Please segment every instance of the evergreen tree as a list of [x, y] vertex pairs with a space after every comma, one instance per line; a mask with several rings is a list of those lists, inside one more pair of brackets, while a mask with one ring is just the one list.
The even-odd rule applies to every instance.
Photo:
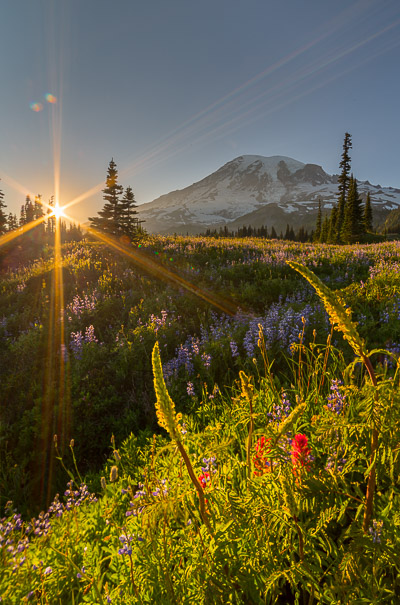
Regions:
[[372, 210], [370, 194], [369, 191], [367, 194], [364, 211], [364, 227], [366, 232], [372, 232]]
[[13, 231], [17, 229], [18, 227], [18, 220], [16, 214], [9, 213], [7, 221], [8, 225], [8, 231]]
[[34, 219], [34, 206], [31, 200], [29, 194], [26, 198], [25, 207], [25, 224], [27, 224], [33, 221]]
[[113, 157], [109, 164], [106, 179], [106, 186], [103, 192], [103, 198], [105, 202], [103, 209], [98, 212], [99, 217], [89, 217], [91, 225], [89, 226], [112, 235], [122, 235], [121, 216], [122, 210], [120, 200], [123, 190], [122, 186], [118, 184], [118, 172]]
[[47, 214], [51, 214], [47, 220], [47, 228], [46, 230], [47, 234], [52, 235], [55, 231], [55, 226], [56, 222], [55, 217], [52, 213], [53, 212], [52, 208], [54, 207], [54, 196], [52, 196], [49, 200], [48, 204], [49, 206], [48, 211], [47, 209]]
[[359, 197], [356, 179], [351, 175], [348, 194], [346, 202], [345, 211], [341, 235], [341, 239], [346, 243], [352, 243], [359, 240], [365, 231], [364, 224], [364, 215], [362, 203]]
[[22, 226], [26, 224], [25, 207], [25, 205], [22, 205], [21, 207], [20, 214], [19, 225]]
[[277, 234], [274, 226], [272, 226], [271, 231], [270, 238], [273, 239], [277, 239]]
[[0, 192], [0, 235], [4, 234], [7, 230], [7, 218], [3, 210], [6, 206], [4, 202], [4, 194], [1, 189]]
[[337, 243], [338, 240], [336, 228], [337, 223], [338, 207], [334, 205], [331, 212], [329, 220], [329, 226], [327, 239], [328, 243]]
[[[45, 214], [43, 206], [41, 202], [41, 195], [37, 195], [35, 198], [34, 209], [34, 220], [41, 218], [43, 218]], [[39, 233], [39, 237], [42, 238], [45, 232], [45, 227], [43, 219], [42, 222], [34, 229]]]
[[135, 210], [136, 206], [134, 195], [131, 187], [129, 186], [125, 189], [125, 194], [120, 203], [120, 225], [122, 232], [130, 238], [134, 237], [137, 232], [138, 228], [138, 224], [137, 211]]
[[325, 216], [324, 221], [323, 221], [321, 230], [320, 241], [322, 243], [326, 243], [328, 239], [329, 227], [329, 221], [328, 216]]
[[351, 159], [349, 155], [349, 151], [352, 147], [351, 135], [346, 131], [343, 146], [343, 150], [340, 164], [341, 172], [338, 178], [338, 188], [339, 192], [338, 201], [338, 211], [335, 229], [337, 234], [340, 235], [342, 231], [343, 223], [344, 219], [346, 202], [349, 188], [350, 179]]
[[318, 204], [318, 212], [317, 216], [316, 227], [314, 235], [314, 240], [315, 242], [319, 242], [320, 240], [322, 224], [322, 215], [321, 200], [319, 197]]

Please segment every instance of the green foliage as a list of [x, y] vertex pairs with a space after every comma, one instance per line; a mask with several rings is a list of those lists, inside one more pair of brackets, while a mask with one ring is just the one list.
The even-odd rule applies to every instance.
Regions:
[[[0, 595], [5, 603], [47, 603], [181, 603], [314, 603], [399, 602], [400, 594], [398, 557], [400, 533], [398, 479], [400, 472], [400, 400], [398, 356], [395, 352], [400, 294], [397, 247], [390, 243], [360, 247], [316, 246], [250, 240], [233, 242], [188, 238], [148, 238], [143, 252], [205, 289], [232, 297], [245, 311], [232, 321], [182, 290], [176, 290], [95, 244], [68, 245], [63, 251], [64, 261], [66, 355], [51, 349], [49, 309], [52, 284], [51, 257], [0, 278], [0, 390], [3, 404], [0, 438], [2, 507], [12, 497], [1, 525], [11, 529], [0, 549]], [[50, 492], [63, 494], [70, 472], [79, 486], [79, 472], [98, 497], [67, 506], [60, 518], [51, 512], [49, 533], [36, 536], [29, 527], [38, 516], [40, 480]], [[157, 341], [163, 368], [158, 364], [157, 379], [181, 416], [178, 438], [182, 448], [158, 432], [151, 355]], [[375, 387], [337, 331], [332, 334], [310, 285], [328, 305], [332, 321], [344, 332], [357, 355], [368, 355], [374, 370]], [[376, 471], [373, 516], [363, 529], [368, 480], [373, 466]], [[70, 423], [55, 431], [61, 402], [52, 408], [50, 394], [57, 403], [62, 395]], [[171, 364], [190, 342], [192, 369]], [[252, 321], [260, 344], [249, 354], [244, 345]], [[47, 386], [50, 373], [56, 381], [62, 358], [66, 390]], [[280, 335], [288, 329], [289, 341], [267, 341], [275, 326]], [[52, 483], [40, 471], [59, 463], [62, 458]], [[264, 321], [263, 311], [273, 320], [260, 331], [256, 324]], [[286, 260], [306, 277], [310, 286], [288, 266]], [[377, 431], [377, 445], [371, 443], [371, 426]], [[15, 519], [18, 510], [24, 512], [21, 528]], [[53, 432], [59, 433], [57, 451], [52, 443]], [[193, 381], [195, 395], [188, 394], [188, 381]], [[197, 483], [205, 497], [203, 511]], [[292, 443], [303, 444], [302, 456]], [[349, 317], [348, 303], [359, 325]], [[201, 355], [211, 356], [208, 368]], [[313, 321], [297, 319], [302, 312]], [[59, 496], [66, 506], [69, 496]], [[22, 549], [27, 536], [30, 548]]]
[[[30, 594], [31, 602], [94, 603], [196, 602], [203, 603], [283, 603], [295, 601], [317, 603], [380, 602], [395, 603], [400, 594], [399, 569], [396, 553], [400, 545], [400, 524], [396, 483], [400, 468], [399, 452], [390, 445], [399, 439], [400, 421], [399, 374], [379, 381], [380, 399], [385, 402], [380, 420], [382, 439], [377, 458], [378, 478], [375, 515], [376, 523], [366, 535], [362, 534], [360, 512], [364, 498], [364, 473], [369, 457], [370, 389], [362, 378], [346, 379], [340, 391], [344, 404], [339, 414], [328, 406], [332, 376], [345, 380], [345, 368], [339, 350], [317, 346], [300, 347], [293, 361], [288, 394], [294, 412], [285, 420], [273, 420], [282, 398], [269, 371], [251, 391], [255, 428], [250, 454], [255, 459], [260, 438], [279, 439], [266, 455], [271, 463], [260, 476], [246, 473], [246, 435], [249, 411], [244, 404], [243, 382], [234, 387], [230, 397], [220, 397], [217, 406], [206, 408], [207, 426], [196, 432], [190, 417], [186, 418], [188, 431], [182, 438], [197, 475], [202, 475], [206, 457], [211, 477], [204, 487], [207, 511], [213, 530], [207, 533], [200, 514], [198, 498], [188, 475], [184, 471], [179, 451], [158, 437], [129, 438], [109, 459], [104, 474], [107, 478], [112, 465], [118, 467], [118, 479], [111, 483], [106, 478], [98, 502], [87, 501], [52, 519], [49, 534], [33, 537], [30, 532], [30, 549], [13, 557], [10, 552], [3, 551], [0, 593], [5, 603], [20, 603]], [[287, 433], [307, 435], [312, 454], [311, 462], [294, 473], [293, 456]], [[24, 538], [27, 522], [12, 533], [15, 545]], [[13, 512], [5, 522], [12, 523]], [[295, 404], [301, 398], [307, 403]]]

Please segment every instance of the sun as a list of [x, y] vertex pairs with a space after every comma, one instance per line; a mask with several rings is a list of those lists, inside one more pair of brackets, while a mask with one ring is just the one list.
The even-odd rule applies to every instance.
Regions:
[[53, 215], [57, 218], [55, 219], [60, 219], [60, 218], [65, 216], [62, 206], [61, 208], [57, 202], [54, 208], [53, 213]]

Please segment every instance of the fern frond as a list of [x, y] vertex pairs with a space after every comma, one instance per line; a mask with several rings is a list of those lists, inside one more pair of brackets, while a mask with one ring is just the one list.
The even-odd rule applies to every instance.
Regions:
[[344, 337], [349, 343], [356, 355], [364, 359], [368, 356], [364, 341], [359, 335], [356, 328], [356, 324], [351, 320], [351, 308], [346, 308], [342, 298], [336, 293], [331, 290], [309, 269], [300, 263], [293, 261], [286, 261], [288, 265], [297, 271], [313, 286], [323, 303], [332, 323], [336, 329], [342, 332]]
[[156, 342], [153, 349], [152, 356], [152, 361], [154, 380], [154, 386], [157, 400], [155, 404], [157, 417], [159, 425], [167, 430], [171, 438], [175, 440], [179, 440], [179, 426], [180, 414], [175, 414], [175, 405], [170, 396], [166, 387], [163, 374], [158, 342]]

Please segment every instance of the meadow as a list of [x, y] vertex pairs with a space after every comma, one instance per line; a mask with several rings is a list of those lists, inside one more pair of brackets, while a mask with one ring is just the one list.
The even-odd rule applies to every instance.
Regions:
[[349, 604], [400, 602], [399, 560], [400, 544], [399, 484], [400, 419], [399, 366], [400, 340], [400, 242], [346, 246], [269, 240], [153, 236], [141, 240], [130, 257], [91, 241], [63, 245], [62, 264], [56, 271], [51, 248], [26, 266], [0, 274], [1, 519], [0, 524], [0, 603], [243, 603]]

